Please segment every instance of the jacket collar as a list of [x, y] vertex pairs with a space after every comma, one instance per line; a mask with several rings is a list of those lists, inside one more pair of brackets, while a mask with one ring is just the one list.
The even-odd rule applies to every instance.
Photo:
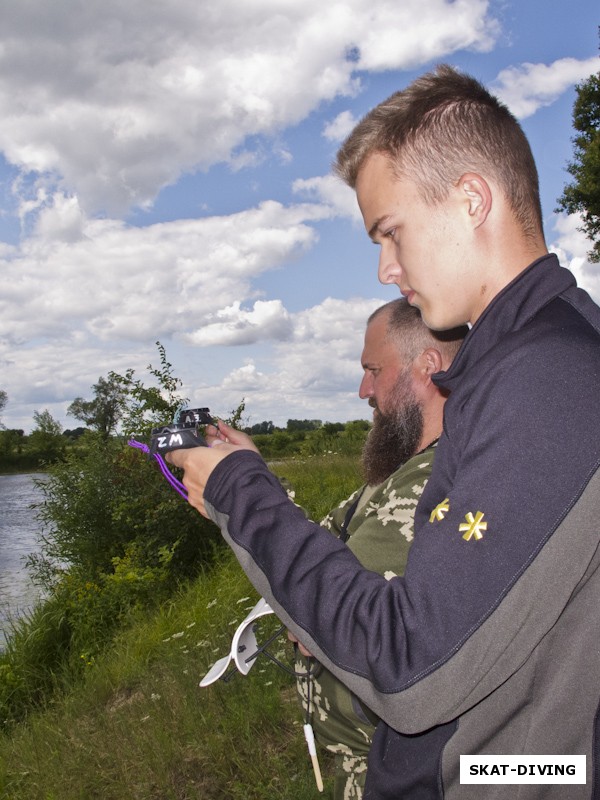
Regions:
[[576, 285], [575, 278], [569, 270], [560, 266], [556, 255], [548, 254], [535, 261], [508, 284], [490, 303], [467, 335], [455, 359], [447, 371], [436, 373], [432, 379], [440, 387], [452, 391], [460, 381], [462, 376], [493, 347], [510, 332], [521, 328], [547, 304], [569, 288]]

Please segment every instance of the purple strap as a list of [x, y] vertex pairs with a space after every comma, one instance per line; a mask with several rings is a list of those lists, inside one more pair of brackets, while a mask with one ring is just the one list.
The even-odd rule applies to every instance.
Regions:
[[[157, 462], [164, 476], [173, 488], [186, 500], [188, 499], [188, 493], [186, 488], [183, 483], [176, 478], [171, 472], [161, 455], [156, 452], [153, 456]], [[138, 449], [146, 453], [149, 453], [149, 447], [145, 444], [132, 439], [128, 441], [128, 445]]]

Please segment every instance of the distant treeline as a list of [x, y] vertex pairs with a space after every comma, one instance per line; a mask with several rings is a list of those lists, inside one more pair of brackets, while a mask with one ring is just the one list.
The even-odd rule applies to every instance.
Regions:
[[367, 420], [356, 420], [344, 423], [338, 422], [323, 422], [319, 420], [299, 420], [289, 419], [286, 428], [275, 427], [271, 421], [265, 421], [243, 429], [251, 436], [265, 459], [277, 457], [306, 456], [333, 454], [359, 454], [371, 425]]
[[[243, 428], [253, 439], [265, 458], [300, 455], [320, 455], [330, 453], [359, 454], [371, 424], [363, 419], [344, 423], [289, 419], [285, 428], [275, 426], [272, 421], [265, 421]], [[75, 451], [81, 454], [88, 448], [90, 437], [96, 436], [97, 432], [83, 427], [61, 431], [59, 424], [46, 411], [39, 415], [44, 423], [26, 436], [22, 429], [0, 429], [0, 473], [12, 473], [43, 470], [49, 465], [65, 461], [67, 455]], [[126, 446], [125, 437], [113, 433], [109, 438]]]

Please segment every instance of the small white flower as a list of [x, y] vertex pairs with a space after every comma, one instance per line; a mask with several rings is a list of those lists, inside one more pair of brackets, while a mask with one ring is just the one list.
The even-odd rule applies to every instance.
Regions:
[[151, 701], [155, 702], [161, 699], [161, 698], [160, 694], [156, 693], [152, 693], [150, 697]]
[[174, 639], [178, 639], [183, 637], [184, 636], [184, 632], [183, 631], [173, 634], [171, 638]]
[[205, 607], [208, 609], [209, 609], [217, 604], [217, 600], [215, 599], [214, 599]]
[[237, 604], [242, 604], [240, 603], [245, 602], [249, 600], [251, 598], [247, 597], [244, 597], [237, 601]]
[[194, 621], [187, 625], [186, 628], [189, 629], [195, 626], [196, 624], [196, 622]]

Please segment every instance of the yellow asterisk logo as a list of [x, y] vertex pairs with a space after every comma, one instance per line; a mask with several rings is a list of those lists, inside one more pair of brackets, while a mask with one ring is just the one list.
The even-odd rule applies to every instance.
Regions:
[[444, 500], [435, 507], [431, 513], [430, 518], [430, 523], [432, 523], [436, 520], [440, 520], [444, 519], [445, 515], [450, 509], [449, 502], [449, 498], [445, 498]]
[[463, 532], [463, 538], [467, 541], [474, 537], [477, 541], [483, 538], [483, 534], [482, 531], [487, 531], [487, 522], [483, 521], [484, 516], [483, 512], [478, 511], [475, 516], [469, 511], [465, 516], [466, 522], [459, 525], [459, 531]]

